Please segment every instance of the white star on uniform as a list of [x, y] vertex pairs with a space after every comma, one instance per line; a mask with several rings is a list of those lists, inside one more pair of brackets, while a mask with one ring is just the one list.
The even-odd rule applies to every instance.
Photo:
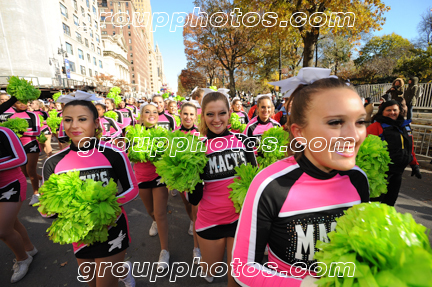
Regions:
[[160, 182], [162, 178], [160, 178], [156, 180], [158, 186], [159, 185], [162, 183]]
[[111, 246], [109, 250], [110, 253], [113, 249], [117, 248], [121, 249], [122, 245], [122, 241], [126, 236], [126, 234], [123, 234], [123, 233], [121, 230], [117, 238], [113, 240], [108, 242]]
[[4, 193], [3, 194], [1, 198], [0, 196], [0, 200], [5, 199], [10, 200], [10, 197], [18, 192], [19, 191], [15, 191], [14, 188], [11, 188], [10, 190]]
[[35, 147], [30, 148], [30, 152], [36, 152], [37, 148], [37, 145], [33, 146]]

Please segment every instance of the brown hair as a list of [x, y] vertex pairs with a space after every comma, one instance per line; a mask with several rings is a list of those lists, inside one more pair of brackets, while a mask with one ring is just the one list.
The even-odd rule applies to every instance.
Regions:
[[114, 111], [117, 107], [113, 98], [105, 98], [105, 100], [107, 100], [111, 102], [113, 109]]
[[335, 78], [324, 78], [317, 81], [309, 85], [300, 85], [295, 89], [290, 98], [289, 101], [292, 101], [291, 115], [288, 118], [288, 122], [287, 122], [290, 140], [290, 148], [288, 148], [288, 155], [294, 155], [296, 160], [300, 158], [302, 154], [300, 145], [295, 139], [291, 131], [292, 124], [296, 124], [302, 128], [306, 127], [308, 123], [307, 118], [307, 113], [310, 109], [313, 97], [319, 95], [320, 91], [331, 89], [340, 89], [344, 88], [356, 92], [352, 86], [347, 86], [345, 82], [339, 79]]
[[211, 102], [220, 100], [224, 102], [226, 105], [228, 113], [230, 108], [228, 100], [226, 96], [219, 92], [212, 92], [210, 93], [205, 95], [204, 99], [203, 97], [201, 108], [202, 106], [201, 117], [200, 122], [198, 127], [201, 134], [202, 135], [206, 136], [208, 131], [208, 128], [206, 124], [204, 119], [205, 115], [205, 111], [207, 104]]
[[270, 96], [261, 96], [257, 101], [257, 108], [259, 107], [261, 102], [262, 102], [262, 100], [268, 99], [270, 102], [272, 107], [274, 108], [273, 102]]
[[193, 100], [197, 100], [197, 98], [202, 97], [204, 94], [204, 90], [202, 89], [197, 89], [191, 96]]
[[184, 111], [183, 110], [183, 108], [187, 107], [191, 107], [195, 109], [196, 115], [197, 113], [197, 109], [196, 105], [193, 104], [189, 102], [185, 102], [187, 103], [183, 103], [183, 105], [181, 107], [180, 112]]

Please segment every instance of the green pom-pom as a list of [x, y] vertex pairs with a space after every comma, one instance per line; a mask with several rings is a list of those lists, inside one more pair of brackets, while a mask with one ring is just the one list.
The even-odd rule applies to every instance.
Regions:
[[165, 93], [162, 95], [163, 99], [168, 99], [170, 94], [169, 93]]
[[258, 153], [262, 155], [262, 159], [258, 160], [260, 166], [265, 167], [277, 161], [286, 157], [286, 150], [288, 146], [289, 142], [289, 136], [288, 132], [284, 131], [282, 127], [273, 127], [263, 133], [258, 151]]
[[[315, 258], [319, 263], [318, 269], [322, 268], [318, 275], [323, 277], [316, 283], [320, 286], [357, 286], [361, 287], [374, 286], [382, 287], [405, 286], [432, 286], [432, 252], [428, 238], [429, 231], [424, 226], [417, 224], [410, 213], [402, 214], [397, 212], [394, 207], [375, 203], [363, 203], [352, 207], [345, 211], [345, 215], [336, 219], [337, 223], [335, 231], [328, 233], [329, 243], [318, 241], [316, 246], [320, 251], [315, 253]], [[355, 267], [351, 266], [351, 272], [344, 272], [344, 265], [337, 262], [354, 262]], [[338, 264], [340, 268], [339, 274], [335, 274], [335, 268]], [[326, 268], [322, 263], [326, 264]]]
[[118, 119], [118, 114], [116, 112], [112, 111], [108, 111], [104, 113], [104, 116], [110, 118], [114, 119], [116, 122]]
[[387, 142], [380, 139], [380, 137], [373, 135], [368, 135], [360, 147], [356, 159], [356, 165], [360, 167], [366, 174], [368, 178], [371, 198], [375, 198], [383, 194], [387, 193], [387, 186], [386, 173], [389, 169], [389, 165], [391, 161], [387, 147]]
[[240, 130], [241, 126], [240, 117], [235, 113], [231, 113], [230, 120], [229, 118], [229, 122], [231, 125], [231, 129], [234, 130]]
[[24, 79], [19, 79], [19, 77], [14, 76], [10, 76], [9, 83], [7, 87], [7, 93], [17, 98], [19, 102], [26, 103], [29, 101], [35, 100], [39, 98], [41, 91], [32, 85], [32, 81], [28, 81], [23, 78]]
[[59, 100], [57, 99], [63, 94], [60, 92], [56, 92], [58, 93], [53, 94], [53, 100], [55, 101]]
[[59, 127], [63, 118], [62, 117], [58, 117], [58, 112], [55, 110], [49, 111], [49, 116], [46, 121], [47, 124], [54, 133]]
[[50, 238], [53, 242], [63, 244], [69, 244], [74, 242], [88, 244], [92, 244], [96, 242], [102, 242], [108, 240], [108, 226], [115, 226], [116, 219], [121, 212], [116, 196], [117, 191], [117, 187], [112, 178], [104, 188], [101, 182], [97, 182], [91, 179], [81, 180], [79, 176], [79, 170], [58, 175], [53, 173], [40, 189], [41, 196], [39, 198], [40, 202], [34, 206], [39, 206], [38, 210], [42, 213], [50, 215], [57, 213], [58, 217], [48, 229]]
[[8, 128], [12, 130], [19, 138], [22, 137], [23, 133], [26, 132], [29, 127], [29, 126], [28, 122], [24, 119], [20, 118], [12, 118], [14, 119], [9, 119], [3, 123], [0, 124], [0, 126]]
[[232, 189], [230, 192], [229, 198], [231, 198], [237, 213], [240, 213], [245, 198], [250, 185], [255, 177], [263, 168], [261, 167], [255, 167], [248, 163], [247, 165], [243, 165], [235, 167], [236, 175], [235, 173], [236, 178], [234, 178], [234, 182], [227, 187]]
[[169, 148], [164, 153], [159, 161], [154, 163], [156, 167], [156, 172], [162, 177], [161, 182], [166, 183], [170, 190], [176, 189], [180, 191], [187, 191], [192, 193], [197, 183], [201, 183], [200, 175], [203, 171], [208, 159], [205, 154], [205, 151], [201, 151], [202, 142], [196, 137], [190, 134], [185, 134], [178, 130], [172, 133], [168, 133]]
[[181, 125], [181, 120], [179, 116], [178, 115], [174, 115], [175, 121], [176, 121], [176, 125], [179, 126]]
[[[127, 139], [138, 137], [140, 140], [130, 141], [130, 147], [128, 155], [130, 161], [135, 162], [148, 162], [146, 161], [155, 162], [160, 159], [168, 144], [168, 142], [162, 138], [167, 138], [169, 132], [165, 129], [157, 126], [154, 128], [138, 132], [138, 130], [141, 126], [137, 124], [134, 128], [137, 135], [139, 136], [131, 135], [126, 135]], [[129, 129], [130, 132], [134, 129]]]
[[243, 133], [247, 126], [246, 124], [241, 124], [240, 128], [239, 132], [240, 130], [240, 133]]
[[42, 144], [43, 144], [45, 143], [47, 139], [44, 133], [41, 133], [40, 136], [37, 137], [38, 142]]
[[118, 95], [121, 93], [121, 89], [118, 87], [112, 87], [107, 95], [107, 98], [112, 98], [114, 101], [116, 106], [122, 101], [121, 97]]

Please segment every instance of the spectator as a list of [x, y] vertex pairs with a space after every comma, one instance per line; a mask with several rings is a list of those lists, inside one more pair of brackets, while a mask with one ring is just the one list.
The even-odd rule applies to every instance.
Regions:
[[419, 80], [418, 77], [411, 77], [408, 82], [409, 86], [405, 92], [404, 96], [407, 106], [407, 119], [410, 120], [412, 119], [412, 114], [413, 108], [416, 104], [419, 92], [419, 88], [418, 83]]
[[389, 93], [391, 94], [391, 98], [392, 100], [396, 100], [399, 97], [403, 97], [403, 91], [404, 83], [403, 79], [399, 78], [397, 78], [397, 79], [393, 81], [392, 86], [389, 90], [386, 91], [386, 94]]
[[[364, 105], [366, 112], [366, 122], [370, 122], [372, 117], [373, 109], [373, 102], [371, 102], [371, 98], [369, 97], [365, 99], [365, 101]], [[368, 123], [367, 125], [368, 127], [370, 123]]]

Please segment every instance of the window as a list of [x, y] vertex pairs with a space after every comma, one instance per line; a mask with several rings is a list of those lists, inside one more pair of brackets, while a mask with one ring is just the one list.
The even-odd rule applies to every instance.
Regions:
[[129, 47], [132, 52], [132, 46], [129, 46]]
[[90, 5], [89, 0], [86, 0], [86, 4], [89, 9], [90, 7]]
[[86, 25], [87, 27], [86, 23], [83, 22], [82, 25], [82, 30], [86, 32], [87, 30], [87, 29]]
[[101, 21], [105, 21], [106, 17], [105, 16], [101, 16]]
[[128, 29], [130, 29], [130, 25], [128, 25]]
[[93, 63], [96, 67], [97, 65], [96, 58], [94, 56], [93, 58]]
[[74, 20], [74, 24], [78, 26], [79, 26], [79, 20], [77, 16], [75, 15], [73, 15]]
[[112, 14], [113, 13], [113, 9], [111, 9]]
[[75, 0], [73, 1], [74, 3], [73, 2], [75, 11], [77, 11], [78, 10], [77, 5], [77, 1]]
[[94, 52], [95, 51], [95, 47], [93, 43], [91, 43], [91, 48]]
[[132, 78], [136, 77], [134, 76], [136, 75], [132, 74]]
[[118, 7], [122, 6], [121, 5], [120, 1], [119, 3], [118, 1]]
[[81, 14], [84, 18], [85, 16], [85, 11], [83, 7], [81, 5]]
[[95, 37], [96, 35], [96, 40], [99, 44], [100, 42], [99, 35], [96, 34]]
[[98, 72], [96, 70], [95, 72], [95, 76], [97, 77], [98, 76]]
[[101, 55], [101, 50], [98, 46], [97, 51], [98, 55]]
[[78, 54], [80, 59], [84, 60], [83, 51], [79, 49], [78, 50]]
[[92, 75], [92, 71], [93, 70], [89, 69], [89, 74], [90, 78]]
[[82, 43], [82, 39], [81, 34], [80, 35], [77, 31], [76, 33], [76, 38], [78, 42]]
[[132, 39], [129, 39], [129, 43], [132, 43]]
[[93, 31], [94, 30], [90, 29], [90, 37], [94, 38], [93, 37]]
[[98, 26], [97, 21], [94, 21], [94, 26], [97, 31]]
[[63, 23], [63, 29], [64, 33], [70, 36], [70, 27]]
[[128, 36], [131, 36], [131, 32], [128, 32]]
[[91, 27], [91, 15], [89, 14], [87, 14], [87, 19]]
[[111, 2], [110, 0], [110, 6], [114, 5], [113, 4], [112, 0]]
[[126, 2], [126, 7], [128, 7], [128, 2]]
[[70, 70], [73, 72], [76, 72], [75, 63], [71, 61], [69, 61]]
[[132, 67], [131, 70], [134, 71], [134, 67]]
[[66, 42], [66, 49], [69, 54], [73, 55], [73, 49], [72, 45]]
[[89, 44], [88, 39], [85, 38], [85, 43], [86, 47], [89, 47]]
[[107, 31], [102, 31], [102, 35], [107, 35], [108, 34]]
[[115, 31], [113, 31], [113, 35], [115, 35]]
[[131, 60], [131, 65], [133, 65], [133, 60]]
[[99, 60], [99, 67], [102, 68], [103, 68], [103, 65], [101, 60]]
[[86, 71], [85, 66], [81, 65], [80, 67], [81, 71], [81, 74], [86, 75]]
[[135, 80], [132, 80], [132, 84], [135, 84]]
[[89, 63], [91, 63], [91, 59], [90, 54], [87, 54], [87, 59]]
[[133, 57], [133, 54], [131, 52], [130, 57]]
[[97, 15], [96, 10], [97, 9], [93, 6], [92, 5], [92, 9], [95, 16]]
[[68, 14], [67, 9], [64, 5], [60, 3], [60, 8], [61, 14], [67, 18], [68, 18]]

